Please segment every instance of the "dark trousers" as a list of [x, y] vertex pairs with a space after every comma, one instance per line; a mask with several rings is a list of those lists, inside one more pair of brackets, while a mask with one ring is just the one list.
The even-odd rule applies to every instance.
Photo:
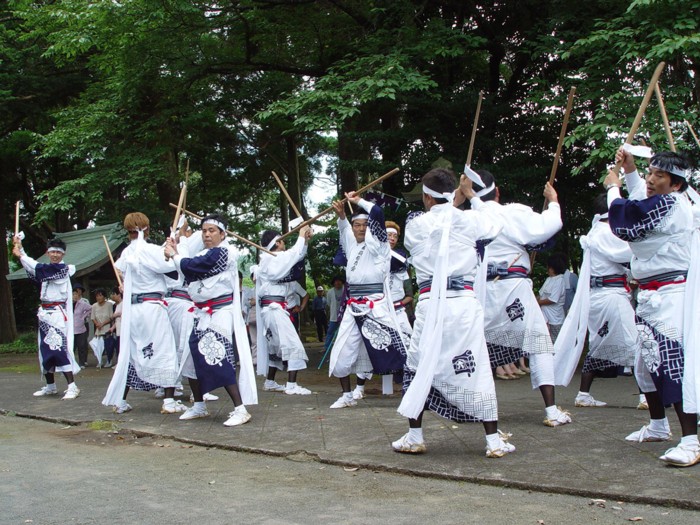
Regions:
[[77, 361], [80, 366], [84, 366], [87, 364], [88, 348], [88, 332], [80, 334], [74, 334], [74, 349], [78, 356]]
[[327, 318], [325, 310], [315, 310], [313, 313], [314, 317], [314, 321], [316, 326], [318, 338], [320, 342], [323, 342], [327, 329]]

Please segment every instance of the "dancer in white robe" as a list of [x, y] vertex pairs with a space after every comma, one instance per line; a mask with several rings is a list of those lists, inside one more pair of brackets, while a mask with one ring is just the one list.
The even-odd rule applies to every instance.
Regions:
[[149, 218], [140, 212], [127, 214], [124, 220], [124, 227], [129, 234], [130, 242], [115, 264], [123, 276], [124, 294], [120, 343], [120, 358], [102, 404], [108, 406], [113, 406], [116, 413], [125, 413], [133, 408], [125, 401], [130, 389], [148, 391], [163, 387], [165, 395], [160, 413], [169, 414], [184, 412], [187, 408], [174, 398], [175, 387], [179, 379], [179, 366], [174, 336], [167, 312], [165, 297], [167, 290], [165, 274], [169, 273], [175, 278], [177, 270], [172, 260], [165, 260], [162, 246], [146, 243], [150, 227]]
[[400, 227], [394, 221], [386, 221], [385, 224], [391, 252], [391, 258], [389, 280], [389, 288], [400, 332], [402, 333], [406, 347], [409, 345], [412, 332], [412, 328], [406, 310], [407, 306], [413, 302], [413, 296], [407, 293], [405, 287], [405, 282], [410, 279], [409, 272], [408, 255], [403, 249], [395, 247], [397, 246], [401, 231]]
[[[375, 373], [381, 375], [392, 375], [402, 371], [405, 363], [406, 347], [391, 300], [388, 284], [390, 265], [390, 247], [385, 226], [384, 214], [379, 206], [360, 198], [356, 192], [350, 192], [345, 194], [349, 202], [359, 210], [352, 218], [352, 224], [347, 220], [342, 201], [334, 201], [333, 206], [338, 217], [339, 241], [347, 262], [346, 273], [349, 298], [331, 351], [328, 375], [338, 377], [343, 393], [331, 408], [345, 408], [357, 405], [357, 400], [364, 397], [364, 383]], [[357, 374], [357, 387], [351, 392], [350, 373]]]
[[671, 435], [664, 407], [673, 404], [680, 423], [682, 435], [681, 442], [659, 458], [671, 465], [684, 467], [693, 465], [700, 461], [700, 445], [697, 434], [698, 394], [700, 390], [700, 376], [697, 369], [698, 357], [697, 319], [690, 317], [697, 314], [696, 301], [698, 284], [697, 271], [699, 251], [697, 221], [694, 225], [694, 208], [684, 193], [688, 187], [690, 166], [686, 158], [673, 152], [656, 153], [650, 160], [649, 171], [645, 181], [637, 172], [633, 156], [622, 147], [617, 153], [616, 160], [622, 162], [629, 199], [620, 198], [620, 178], [611, 170], [604, 182], [607, 189], [610, 227], [614, 234], [629, 243], [632, 251], [631, 271], [640, 288], [636, 318], [641, 340], [635, 368], [635, 376], [649, 406], [650, 423], [627, 436], [627, 440], [637, 442], [671, 440]]
[[[416, 311], [416, 320], [406, 363], [404, 379], [405, 394], [398, 411], [409, 419], [409, 432], [391, 445], [396, 452], [417, 454], [426, 451], [422, 430], [422, 416], [426, 408], [447, 419], [457, 422], [483, 422], [486, 435], [486, 456], [496, 458], [512, 452], [516, 449], [498, 429], [498, 411], [496, 393], [483, 330], [483, 309], [472, 290], [478, 263], [476, 242], [492, 240], [503, 227], [500, 219], [489, 212], [474, 194], [471, 181], [463, 174], [458, 192], [454, 191], [455, 177], [452, 171], [437, 167], [423, 177], [423, 202], [427, 212], [407, 219], [405, 241], [419, 283], [420, 295]], [[469, 198], [475, 210], [463, 211], [455, 208]]]
[[480, 169], [479, 174], [486, 187], [474, 186], [488, 211], [500, 216], [504, 226], [500, 235], [486, 247], [488, 270], [485, 305], [485, 332], [492, 368], [518, 361], [522, 356], [529, 357], [532, 387], [540, 390], [545, 406], [544, 424], [551, 427], [563, 425], [571, 422], [570, 415], [556, 406], [555, 401], [553, 345], [545, 319], [534, 295], [531, 281], [528, 277], [531, 270], [528, 250], [539, 248], [562, 228], [561, 210], [557, 200], [557, 193], [549, 183], [545, 184], [544, 195], [549, 204], [541, 214], [524, 205], [518, 204], [500, 204], [500, 192], [491, 173]]
[[[293, 247], [286, 251], [284, 242], [278, 232], [270, 230], [263, 232], [261, 244], [276, 255], [262, 252], [256, 274], [257, 314], [258, 327], [257, 336], [257, 374], [267, 376], [262, 390], [284, 392], [290, 395], [308, 395], [312, 392], [297, 383], [297, 372], [307, 368], [308, 357], [294, 325], [286, 309], [286, 297], [290, 282], [298, 277], [298, 265], [303, 263], [308, 243], [312, 236], [311, 227], [305, 226], [300, 229], [298, 238]], [[285, 370], [289, 373], [286, 385], [276, 384], [275, 377], [277, 370]]]
[[75, 266], [65, 264], [63, 260], [66, 250], [66, 244], [61, 239], [53, 239], [47, 242], [47, 253], [50, 263], [40, 263], [27, 255], [22, 246], [20, 236], [15, 236], [13, 240], [14, 244], [12, 253], [20, 262], [31, 280], [40, 286], [40, 305], [37, 314], [39, 324], [38, 337], [39, 363], [47, 384], [34, 393], [36, 397], [56, 395], [58, 391], [55, 382], [55, 372], [62, 372], [69, 386], [61, 399], [68, 400], [75, 399], [81, 393], [73, 378], [80, 370], [73, 353], [73, 306], [70, 302], [71, 292], [70, 276], [75, 273]]
[[[251, 417], [244, 404], [257, 404], [255, 377], [247, 334], [241, 312], [237, 259], [234, 248], [226, 243], [226, 221], [220, 214], [210, 214], [202, 220], [201, 237], [204, 248], [193, 257], [183, 257], [179, 252], [180, 246], [172, 239], [168, 239], [164, 254], [173, 259], [187, 286], [187, 291], [194, 304], [194, 323], [188, 336], [188, 347], [184, 357], [194, 365], [194, 375], [189, 369], [187, 374], [195, 403], [179, 419], [187, 420], [209, 416], [203, 394], [223, 386], [234, 404], [234, 410], [225, 422], [224, 426], [237, 426], [248, 422]], [[235, 376], [240, 365], [240, 378]]]
[[584, 253], [580, 274], [585, 279], [580, 279], [571, 308], [557, 340], [554, 344], [555, 352], [555, 374], [558, 384], [568, 385], [578, 364], [583, 348], [587, 329], [589, 342], [587, 355], [584, 360], [579, 391], [575, 399], [575, 407], [602, 407], [608, 404], [595, 399], [590, 393], [594, 377], [617, 377], [617, 367], [633, 366], [638, 337], [627, 278], [627, 269], [632, 256], [628, 243], [613, 235], [608, 222], [607, 195], [601, 194], [594, 201], [595, 216], [592, 227], [580, 240]]

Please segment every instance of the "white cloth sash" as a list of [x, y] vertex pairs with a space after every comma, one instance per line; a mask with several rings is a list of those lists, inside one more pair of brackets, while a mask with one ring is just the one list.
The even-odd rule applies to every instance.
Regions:
[[687, 277], [684, 301], [683, 335], [684, 353], [685, 360], [683, 382], [683, 412], [696, 414], [700, 412], [700, 389], [698, 384], [700, 380], [700, 336], [700, 324], [697, 319], [697, 311], [695, 307], [695, 300], [700, 292], [700, 231], [697, 227], [697, 218], [695, 228], [692, 234], [690, 264]]

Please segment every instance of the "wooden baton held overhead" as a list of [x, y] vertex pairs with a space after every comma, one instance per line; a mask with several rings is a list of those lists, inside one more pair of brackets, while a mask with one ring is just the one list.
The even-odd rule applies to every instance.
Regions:
[[[277, 254], [268, 250], [252, 241], [249, 240], [229, 230], [225, 232], [240, 241], [263, 251], [271, 255], [276, 256]], [[183, 209], [182, 212], [198, 220], [202, 220], [203, 217], [185, 209]], [[177, 206], [173, 203], [169, 203], [170, 206], [174, 208]]]
[[[280, 239], [283, 239], [299, 230], [304, 226], [314, 223], [319, 219], [334, 210], [333, 206], [330, 206], [315, 216], [303, 222], [296, 227], [280, 237]], [[398, 172], [400, 168], [395, 168], [359, 189], [355, 193], [362, 193]], [[347, 198], [343, 198], [340, 202], [344, 204], [347, 200]]]
[[105, 235], [102, 235], [106, 249], [108, 255], [119, 286], [120, 288], [123, 287], [123, 283], [121, 279], [120, 274], [115, 264], [112, 253]]
[[14, 237], [17, 237], [19, 234], [19, 225], [20, 205], [20, 201], [16, 201], [15, 214], [15, 222]]
[[689, 130], [695, 141], [698, 146], [699, 148], [700, 146], [700, 141], [693, 128], [691, 124], [686, 120], [684, 121]]
[[293, 210], [297, 217], [302, 217], [301, 213], [291, 198], [278, 175], [277, 175], [275, 171], [271, 171], [272, 174], [285, 197], [287, 201]]
[[674, 140], [669, 121], [665, 107], [661, 90], [657, 81], [655, 88], [655, 92], [657, 100], [660, 110], [664, 127], [667, 137], [671, 151], [675, 152], [676, 148]]
[[484, 92], [480, 91], [475, 115], [474, 119], [473, 124], [467, 156], [466, 163], [467, 166], [471, 166], [473, 152], [480, 113], [483, 97], [483, 93]]

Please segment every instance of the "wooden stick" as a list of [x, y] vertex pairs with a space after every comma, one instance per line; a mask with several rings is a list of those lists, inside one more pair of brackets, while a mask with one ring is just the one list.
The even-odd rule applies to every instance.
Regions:
[[19, 226], [20, 206], [20, 201], [16, 201], [15, 216], [15, 226], [14, 237], [17, 237], [19, 234]]
[[[507, 269], [509, 269], [518, 261], [522, 254], [518, 254], [512, 261], [508, 267]], [[500, 275], [497, 275], [493, 280], [494, 283], [500, 279]]]
[[108, 242], [105, 235], [103, 235], [103, 238], [106, 249], [108, 255], [119, 286], [120, 288], [123, 287], [123, 283], [121, 279], [119, 271], [116, 267]]
[[176, 211], [170, 235], [173, 239], [175, 236], [175, 234], [178, 228], [178, 224], [180, 219], [184, 204], [185, 197], [187, 192], [187, 184], [183, 183], [180, 194], [178, 203], [176, 207]]
[[655, 92], [657, 100], [660, 110], [664, 126], [671, 151], [675, 152], [676, 148], [673, 136], [668, 118], [663, 99], [662, 93], [659, 86], [658, 81], [655, 86]]
[[[665, 66], [665, 62], [660, 62], [657, 66], [653, 74], [648, 87], [639, 108], [630, 130], [625, 141], [626, 144], [631, 144], [640, 124], [646, 109], [660, 76], [662, 73]], [[612, 171], [618, 176], [622, 164], [622, 160], [616, 163]]]
[[474, 119], [468, 152], [467, 156], [466, 165], [471, 167], [472, 156], [473, 152], [480, 113], [483, 97], [483, 93], [484, 92], [480, 91], [475, 115]]
[[[265, 248], [229, 230], [226, 230], [226, 233], [237, 239], [242, 242], [259, 249], [266, 253], [271, 254], [269, 255], [277, 256], [277, 254], [268, 250]], [[203, 217], [196, 214], [185, 209], [183, 209], [182, 212], [198, 220], [202, 220]], [[174, 208], [177, 206], [173, 203], [169, 203], [170, 206]]]
[[[319, 219], [334, 210], [333, 206], [330, 206], [315, 216], [303, 222], [296, 227], [280, 237], [280, 239], [283, 239], [299, 230], [304, 226], [314, 223]], [[359, 189], [355, 193], [362, 193], [398, 172], [400, 168], [395, 168]], [[340, 202], [343, 204], [347, 202], [347, 198], [343, 198]]]
[[554, 159], [549, 179], [550, 184], [554, 183], [555, 178], [566, 133], [576, 91], [576, 87], [572, 87], [569, 93], [564, 118]]
[[699, 148], [700, 146], [700, 141], [693, 128], [691, 124], [686, 120], [684, 121], [689, 130], [695, 141], [698, 146]]
[[298, 218], [302, 217], [301, 213], [291, 198], [279, 177], [273, 170], [271, 175], [273, 175], [282, 192], [286, 198], [289, 204], [295, 213]]
[[[188, 186], [189, 184], [189, 170], [190, 160], [188, 157], [187, 161], [185, 175], [185, 185]], [[186, 208], [187, 206], [187, 195], [185, 195], [185, 198], [182, 204], [182, 208]]]

